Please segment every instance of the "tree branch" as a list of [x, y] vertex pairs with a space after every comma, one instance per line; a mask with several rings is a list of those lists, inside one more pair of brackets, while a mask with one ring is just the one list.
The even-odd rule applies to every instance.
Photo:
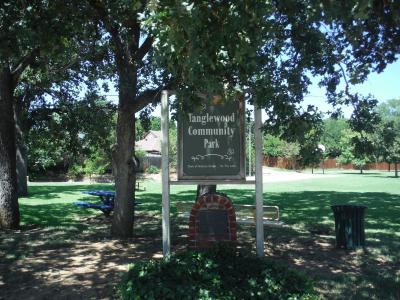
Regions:
[[[126, 23], [125, 27], [129, 29], [129, 32], [130, 40], [128, 44], [128, 47], [131, 52], [129, 53], [136, 53], [139, 47], [140, 33], [140, 24], [138, 23], [136, 18], [132, 18], [134, 14], [131, 14]], [[135, 60], [135, 56], [131, 59]]]
[[112, 22], [108, 16], [105, 8], [100, 1], [93, 0], [89, 0], [89, 5], [93, 7], [96, 12], [98, 17], [103, 23], [105, 28], [110, 34], [115, 47], [116, 63], [120, 68], [126, 63], [124, 54], [125, 50], [124, 44], [121, 39], [119, 33], [119, 26], [115, 23]]
[[13, 79], [14, 85], [17, 81], [18, 83], [19, 78], [24, 70], [31, 64], [35, 61], [34, 60], [39, 54], [40, 53], [39, 48], [35, 48], [29, 53], [25, 56], [24, 56], [13, 70], [11, 70], [11, 73], [13, 77]]
[[64, 73], [72, 67], [79, 62], [78, 56], [76, 55], [74, 55], [69, 62], [68, 62], [64, 65], [61, 66], [57, 68], [49, 68], [49, 73], [52, 74], [56, 75], [58, 74], [62, 74]]
[[158, 89], [148, 90], [145, 91], [138, 96], [136, 97], [135, 102], [134, 108], [133, 108], [135, 113], [139, 111], [151, 103], [157, 103], [161, 100], [160, 99], [159, 95], [163, 89], [159, 88]]
[[346, 95], [350, 94], [349, 93], [349, 85], [345, 71], [340, 62], [338, 64], [341, 70], [342, 75], [345, 82], [346, 87], [345, 88]]
[[153, 43], [154, 39], [152, 38], [154, 37], [148, 36], [137, 51], [135, 58], [139, 60], [142, 60], [147, 53], [151, 50]]
[[160, 95], [162, 90], [166, 90], [171, 89], [173, 83], [169, 83], [165, 85], [156, 89], [147, 90], [142, 93], [136, 97], [135, 101], [134, 110], [135, 113], [139, 111], [148, 105], [148, 104], [153, 103], [155, 104], [160, 102], [162, 100], [161, 99]]

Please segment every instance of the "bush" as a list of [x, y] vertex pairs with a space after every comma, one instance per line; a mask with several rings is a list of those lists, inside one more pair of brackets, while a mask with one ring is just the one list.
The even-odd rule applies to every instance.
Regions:
[[85, 172], [84, 168], [81, 165], [75, 164], [71, 167], [69, 168], [68, 173], [68, 177], [75, 180], [79, 180], [82, 179], [85, 173]]
[[110, 167], [110, 163], [109, 159], [106, 154], [102, 151], [100, 150], [96, 150], [90, 157], [84, 161], [84, 167], [83, 169], [85, 173], [86, 174], [90, 176], [94, 174], [98, 174], [99, 175], [104, 174], [109, 167]]
[[168, 260], [152, 260], [138, 263], [131, 266], [123, 281], [118, 288], [118, 296], [122, 299], [254, 299], [317, 299], [309, 279], [295, 271], [264, 258], [260, 258], [221, 248], [205, 252], [186, 252], [172, 257]]
[[142, 158], [146, 156], [146, 151], [142, 150], [135, 150], [135, 156], [138, 158]]
[[151, 165], [146, 169], [146, 173], [153, 174], [158, 174], [160, 171], [160, 169], [155, 166]]

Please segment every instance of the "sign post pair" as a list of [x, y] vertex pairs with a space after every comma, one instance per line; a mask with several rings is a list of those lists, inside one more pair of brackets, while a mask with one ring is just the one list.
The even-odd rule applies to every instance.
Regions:
[[217, 100], [210, 103], [203, 103], [201, 107], [190, 112], [183, 112], [179, 115], [178, 130], [178, 182], [170, 181], [169, 174], [168, 132], [169, 116], [168, 91], [163, 91], [161, 102], [162, 155], [162, 219], [163, 241], [163, 255], [167, 257], [170, 253], [170, 232], [169, 209], [170, 184], [255, 184], [256, 192], [256, 246], [258, 256], [264, 256], [264, 250], [262, 180], [262, 153], [261, 112], [260, 108], [255, 108], [254, 114], [255, 120], [255, 151], [256, 181], [246, 181], [245, 174], [244, 100], [222, 102]]

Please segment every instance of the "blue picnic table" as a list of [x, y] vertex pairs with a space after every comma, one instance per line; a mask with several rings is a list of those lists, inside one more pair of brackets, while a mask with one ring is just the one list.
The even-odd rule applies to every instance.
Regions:
[[[84, 191], [81, 193], [94, 196], [98, 196], [101, 202], [100, 204], [98, 203], [93, 203], [85, 201], [78, 201], [74, 202], [74, 204], [80, 207], [87, 208], [99, 209], [100, 210], [107, 216], [109, 216], [112, 211], [114, 207], [115, 192], [113, 191], [101, 190], [92, 190], [88, 191]], [[133, 201], [135, 206], [141, 203], [134, 201]]]

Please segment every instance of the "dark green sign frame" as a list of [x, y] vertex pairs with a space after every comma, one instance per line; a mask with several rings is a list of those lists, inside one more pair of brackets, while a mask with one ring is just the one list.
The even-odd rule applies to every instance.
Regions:
[[236, 100], [223, 103], [207, 104], [197, 111], [182, 113], [179, 115], [178, 126], [178, 180], [241, 180], [245, 179], [245, 160], [244, 127], [244, 100]]

